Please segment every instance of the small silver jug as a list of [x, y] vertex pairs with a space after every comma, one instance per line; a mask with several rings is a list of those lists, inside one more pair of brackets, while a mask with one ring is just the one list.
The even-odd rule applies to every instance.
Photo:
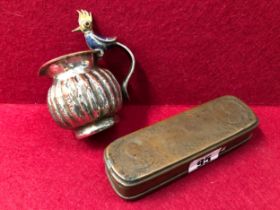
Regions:
[[[42, 75], [47, 75], [53, 79], [53, 83], [48, 92], [47, 102], [50, 113], [57, 124], [64, 128], [70, 129], [74, 129], [76, 137], [80, 139], [94, 134], [112, 126], [117, 122], [116, 114], [122, 106], [123, 98], [121, 88], [118, 82], [114, 76], [109, 70], [101, 68], [97, 66], [97, 61], [100, 57], [100, 51], [90, 50], [65, 55], [51, 60], [43, 65], [40, 69], [39, 74]], [[129, 74], [124, 81], [122, 87], [124, 96], [128, 97], [127, 90], [127, 84], [134, 69], [134, 58], [132, 53], [130, 56], [132, 63]]]
[[[93, 30], [93, 25], [92, 14], [84, 10], [78, 10], [79, 17], [78, 20], [79, 26], [72, 31], [78, 31], [83, 33], [87, 44], [91, 50], [68, 54], [54, 59], [46, 63], [40, 68], [39, 75], [47, 75], [53, 78], [53, 83], [48, 92], [48, 105], [50, 113], [57, 124], [64, 128], [74, 129], [77, 138], [83, 138], [94, 134], [112, 126], [117, 122], [116, 114], [122, 106], [123, 99], [122, 94], [128, 99], [127, 86], [131, 76], [133, 74], [135, 65], [135, 59], [133, 54], [127, 46], [117, 41], [116, 37], [110, 38], [106, 38], [96, 35]], [[131, 62], [130, 70], [123, 83], [121, 88], [119, 84], [111, 72], [105, 69], [98, 67], [97, 62], [104, 54], [105, 51], [114, 47], [119, 47], [125, 51], [129, 57]]]

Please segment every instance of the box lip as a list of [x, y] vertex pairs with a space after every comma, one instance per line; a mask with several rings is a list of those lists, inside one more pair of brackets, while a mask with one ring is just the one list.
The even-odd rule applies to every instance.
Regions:
[[106, 152], [104, 156], [106, 166], [111, 173], [111, 176], [119, 183], [125, 187], [130, 187], [139, 185], [152, 179], [165, 173], [186, 163], [199, 157], [204, 154], [212, 151], [216, 148], [220, 147], [225, 144], [239, 137], [240, 137], [248, 132], [252, 131], [254, 129], [258, 126], [258, 122], [257, 121], [254, 125], [239, 133], [238, 134], [228, 138], [218, 144], [213, 145], [202, 150], [198, 153], [194, 155], [180, 161], [175, 164], [171, 165], [170, 166], [154, 172], [154, 173], [148, 175], [134, 181], [128, 181], [124, 180], [115, 173], [114, 169], [110, 166], [110, 162], [108, 165], [108, 162], [106, 158]]
[[110, 173], [108, 168], [105, 165], [105, 170], [110, 183], [113, 189], [117, 195], [126, 200], [133, 200], [138, 198], [148, 193], [153, 191], [158, 188], [165, 185], [166, 184], [173, 181], [182, 176], [188, 173], [188, 171], [187, 170], [178, 174], [175, 176], [162, 182], [161, 183], [150, 188], [149, 189], [142, 192], [141, 193], [130, 196], [126, 196], [120, 193], [120, 191], [118, 191], [114, 183], [113, 182], [111, 177], [109, 173]]
[[[148, 181], [169, 171], [194, 159], [199, 157], [203, 154], [209, 152], [237, 138], [251, 131], [257, 127], [259, 123], [259, 120], [253, 110], [242, 101], [236, 97], [234, 96], [230, 96], [226, 95], [209, 101], [203, 104], [205, 104], [217, 100], [221, 98], [233, 98], [243, 105], [244, 106], [251, 112], [253, 117], [252, 122], [253, 123], [248, 123], [247, 127], [233, 135], [223, 140], [223, 141], [205, 148], [199, 152], [194, 155], [188, 157], [165, 168], [160, 169], [152, 173], [142, 177], [136, 179], [132, 181], [123, 179], [122, 177], [117, 174], [112, 166], [110, 159], [108, 157], [108, 149], [110, 145], [107, 146], [104, 153], [104, 159], [106, 167], [111, 173], [110, 173], [112, 178], [113, 177], [117, 182], [126, 187], [136, 186], [143, 183]], [[177, 116], [178, 115], [175, 115], [165, 119], [164, 120]], [[193, 108], [186, 111], [189, 111], [197, 108], [195, 107]], [[160, 121], [156, 123], [155, 124], [162, 122]], [[196, 106], [199, 107], [200, 105]]]
[[[111, 185], [116, 194], [123, 199], [128, 200], [134, 200], [139, 198], [165, 185], [185, 175], [189, 174], [188, 170], [186, 170], [168, 179], [167, 179], [159, 184], [152, 187], [140, 193], [132, 195], [133, 196], [127, 196], [123, 194], [119, 191], [118, 190], [114, 183], [112, 179], [114, 178], [110, 175], [112, 175], [106, 165], [105, 166], [105, 171]], [[242, 141], [228, 149], [227, 151], [220, 154], [223, 155], [240, 146], [250, 140], [253, 135], [254, 134], [250, 134], [249, 136]], [[123, 186], [123, 187], [127, 187], [127, 186]], [[131, 187], [132, 186], [128, 186], [129, 187], [127, 188]], [[116, 180], [115, 180], [116, 182], [118, 181]], [[117, 183], [120, 184], [122, 183]], [[212, 163], [211, 161], [210, 163]]]

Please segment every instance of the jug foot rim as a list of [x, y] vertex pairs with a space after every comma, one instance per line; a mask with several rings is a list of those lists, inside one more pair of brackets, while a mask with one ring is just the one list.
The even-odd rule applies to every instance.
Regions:
[[88, 124], [75, 130], [75, 135], [77, 139], [82, 139], [90, 136], [100, 132], [108, 128], [113, 126], [116, 122], [117, 124], [118, 118], [115, 116], [111, 117], [110, 117], [102, 119], [93, 123]]

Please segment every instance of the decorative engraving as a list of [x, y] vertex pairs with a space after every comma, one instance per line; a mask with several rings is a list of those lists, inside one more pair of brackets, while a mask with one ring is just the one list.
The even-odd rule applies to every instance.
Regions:
[[143, 145], [143, 141], [138, 141], [136, 140], [122, 145], [124, 146], [120, 149], [123, 149], [125, 155], [128, 159], [125, 160], [129, 160], [138, 170], [146, 168], [153, 164], [155, 159], [154, 157], [154, 153], [151, 149], [151, 147], [147, 146], [146, 143]]
[[216, 118], [225, 123], [230, 124], [236, 125], [248, 120], [249, 116], [249, 114], [245, 107], [237, 101], [230, 98], [221, 103], [215, 103], [213, 104]]

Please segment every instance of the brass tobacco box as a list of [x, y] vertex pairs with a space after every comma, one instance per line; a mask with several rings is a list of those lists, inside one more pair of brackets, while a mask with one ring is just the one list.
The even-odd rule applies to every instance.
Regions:
[[145, 194], [175, 179], [184, 174], [189, 173], [214, 160], [225, 153], [247, 141], [252, 135], [252, 130], [258, 125], [258, 119], [250, 108], [240, 100], [232, 96], [223, 96], [185, 112], [179, 114], [120, 138], [113, 142], [106, 148], [104, 156], [106, 165], [107, 174], [112, 185], [117, 194], [125, 199], [133, 199]]

